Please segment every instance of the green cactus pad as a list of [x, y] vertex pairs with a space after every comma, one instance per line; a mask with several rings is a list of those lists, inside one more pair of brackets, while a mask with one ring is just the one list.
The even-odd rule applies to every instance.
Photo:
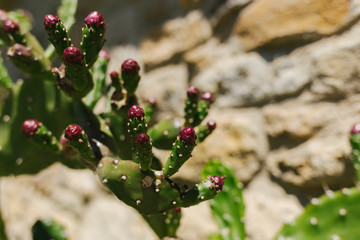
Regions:
[[[86, 19], [85, 17], [84, 25], [82, 29], [82, 36], [81, 49], [85, 56], [85, 60], [87, 68], [91, 68], [97, 59], [100, 51], [103, 47], [105, 43], [105, 34], [106, 24], [104, 20], [101, 15], [97, 12], [91, 12]], [[93, 22], [92, 19], [97, 19]], [[94, 22], [98, 20], [100, 22]]]
[[176, 173], [180, 168], [191, 156], [191, 154], [195, 146], [196, 146], [195, 141], [194, 142], [190, 141], [190, 142], [182, 140], [181, 137], [177, 137], [177, 138], [172, 148], [171, 154], [170, 155], [165, 164], [163, 171], [165, 177], [169, 177]]
[[184, 121], [182, 118], [172, 118], [174, 119], [169, 119], [161, 121], [150, 128], [149, 129], [148, 133], [152, 140], [153, 144], [153, 146], [159, 149], [169, 150], [172, 149], [172, 144], [176, 139], [176, 138], [180, 131]]
[[140, 164], [140, 167], [142, 171], [147, 171], [150, 167], [152, 163], [153, 156], [152, 151], [152, 144], [148, 135], [144, 133], [141, 133], [136, 136], [134, 144], [133, 153], [133, 159], [135, 162]]
[[[0, 88], [2, 87], [6, 89], [11, 89], [13, 87], [13, 83], [10, 77], [9, 76], [8, 72], [4, 65], [3, 60], [0, 53]], [[1, 101], [1, 96], [0, 99]]]
[[352, 153], [353, 157], [352, 157], [355, 170], [358, 182], [359, 180], [360, 182], [360, 134], [355, 134], [350, 137], [350, 142], [352, 149]]
[[134, 208], [142, 214], [159, 214], [178, 207], [188, 207], [194, 205], [211, 198], [215, 197], [218, 192], [214, 187], [210, 180], [203, 181], [203, 182], [186, 192], [181, 192], [179, 187], [175, 183], [168, 179], [165, 179], [160, 171], [155, 171], [149, 170], [145, 172], [140, 170], [140, 165], [132, 161], [126, 161], [114, 158], [103, 158], [97, 166], [97, 172], [101, 180], [117, 197], [128, 205]]
[[93, 109], [99, 100], [105, 93], [106, 72], [109, 61], [110, 60], [104, 57], [99, 57], [97, 61], [95, 62], [92, 73], [93, 77], [94, 86], [92, 90], [88, 93], [84, 101], [87, 106], [91, 109]]
[[337, 239], [345, 239], [354, 240], [359, 238], [360, 234], [359, 221], [360, 223], [360, 213], [359, 209], [360, 199], [360, 192], [356, 187], [349, 189], [345, 189], [329, 194], [329, 196], [325, 195], [311, 202], [313, 203], [306, 207], [304, 213], [297, 218], [294, 223], [285, 225], [278, 235], [274, 239], [280, 240], [284, 239], [299, 240], [314, 240]]
[[224, 229], [224, 231], [220, 231], [219, 235], [214, 235], [213, 239], [224, 240], [231, 240], [235, 239], [244, 240], [246, 236], [244, 220], [245, 205], [242, 193], [243, 189], [242, 185], [236, 178], [233, 170], [218, 160], [212, 160], [206, 163], [202, 171], [202, 177], [205, 177], [209, 175], [226, 176], [225, 183], [222, 192], [218, 194], [218, 196], [210, 201], [210, 205], [212, 214], [220, 229]]
[[67, 234], [66, 230], [63, 226], [51, 219], [41, 219], [43, 220], [39, 220], [33, 225], [32, 230], [33, 240], [67, 240]]

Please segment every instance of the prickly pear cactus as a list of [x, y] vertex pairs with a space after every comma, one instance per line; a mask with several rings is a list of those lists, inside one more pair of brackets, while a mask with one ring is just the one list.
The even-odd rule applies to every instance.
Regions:
[[57, 222], [52, 219], [43, 219], [36, 221], [37, 222], [33, 225], [32, 230], [33, 240], [50, 240], [48, 239], [57, 240], [67, 240], [67, 233], [65, 228]]
[[[220, 231], [218, 234], [209, 235], [211, 240], [244, 240], [246, 236], [244, 219], [245, 207], [244, 200], [242, 195], [243, 187], [241, 183], [236, 178], [232, 169], [227, 166], [219, 160], [211, 160], [205, 164], [201, 175], [204, 177], [211, 175], [226, 176], [225, 182], [221, 193], [214, 199], [210, 200], [210, 205], [212, 214], [219, 227]], [[217, 181], [224, 181], [223, 177]]]
[[360, 229], [358, 225], [360, 220], [360, 205], [359, 207], [360, 199], [360, 192], [356, 187], [349, 189], [344, 189], [321, 197], [317, 199], [313, 199], [312, 203], [307, 207], [302, 215], [296, 219], [294, 223], [285, 225], [281, 231], [275, 239], [279, 240], [292, 239], [324, 240], [327, 239], [357, 239], [360, 235]]
[[[138, 211], [161, 238], [168, 236], [175, 237], [180, 221], [182, 207], [188, 207], [213, 198], [222, 190], [223, 176], [207, 176], [203, 181], [189, 189], [174, 182], [171, 178], [188, 161], [195, 146], [205, 140], [217, 126], [213, 120], [201, 125], [207, 114], [214, 99], [212, 94], [208, 92], [202, 93], [192, 85], [188, 90], [184, 117], [164, 120], [156, 124], [152, 120], [156, 107], [156, 99], [150, 98], [142, 109], [135, 91], [141, 78], [139, 63], [132, 59], [124, 60], [120, 70], [110, 73], [111, 85], [106, 87], [106, 76], [109, 54], [103, 50], [107, 23], [99, 12], [94, 11], [85, 18], [82, 30], [82, 41], [79, 47], [73, 45], [69, 31], [74, 21], [76, 0], [63, 0], [57, 16], [50, 14], [45, 15], [43, 25], [51, 44], [45, 51], [29, 32], [31, 28], [26, 24], [22, 24], [20, 18], [12, 18], [12, 14], [0, 10], [0, 40], [9, 47], [7, 54], [11, 62], [28, 77], [13, 84], [0, 58], [0, 88], [5, 97], [0, 99], [0, 134], [0, 175], [35, 173], [58, 161], [72, 168], [88, 168], [97, 173], [101, 181], [121, 200]], [[153, 146], [172, 151], [163, 166], [153, 153]], [[100, 98], [105, 99], [104, 110], [100, 115], [93, 114], [93, 110]], [[55, 53], [61, 63], [58, 67], [53, 64]], [[36, 227], [46, 228], [45, 222], [38, 222]]]
[[[311, 240], [324, 239], [358, 239], [360, 235], [360, 229], [358, 225], [360, 221], [360, 192], [357, 186], [349, 189], [346, 188], [336, 192], [329, 191], [324, 195], [317, 199], [313, 199], [302, 215], [297, 218], [294, 223], [285, 225], [279, 234], [274, 238], [279, 240], [286, 239], [307, 239]], [[356, 174], [357, 180], [359, 183], [360, 177], [360, 164], [359, 160], [360, 152], [360, 124], [355, 124], [350, 131], [350, 143], [352, 150], [353, 162]]]

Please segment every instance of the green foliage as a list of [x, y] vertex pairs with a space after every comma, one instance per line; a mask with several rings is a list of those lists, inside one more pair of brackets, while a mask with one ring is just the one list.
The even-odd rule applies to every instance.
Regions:
[[218, 160], [213, 160], [206, 163], [202, 172], [202, 176], [205, 177], [209, 175], [226, 176], [225, 183], [222, 191], [216, 198], [211, 200], [210, 203], [212, 214], [220, 229], [220, 233], [212, 235], [209, 239], [216, 240], [242, 240], [246, 238], [244, 219], [245, 206], [242, 194], [243, 188], [241, 183], [235, 177], [233, 170]]
[[51, 219], [42, 219], [40, 220], [39, 220], [33, 225], [32, 230], [33, 240], [68, 240], [66, 230], [62, 225]]
[[1, 211], [0, 212], [0, 240], [7, 240], [7, 234], [6, 236], [5, 226], [4, 222], [2, 218]]

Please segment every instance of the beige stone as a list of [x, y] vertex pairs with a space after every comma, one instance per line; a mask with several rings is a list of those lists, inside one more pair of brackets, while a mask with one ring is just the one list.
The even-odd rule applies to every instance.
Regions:
[[244, 48], [248, 50], [260, 47], [266, 44], [288, 44], [292, 42], [302, 42], [315, 39], [325, 35], [329, 35], [335, 33], [345, 25], [346, 18], [350, 7], [350, 1], [346, 0], [296, 0], [292, 1], [286, 0], [259, 0], [252, 3], [241, 12], [235, 27], [235, 32], [241, 39], [244, 45]]
[[212, 32], [210, 24], [200, 11], [192, 11], [184, 18], [179, 18], [166, 22], [160, 30], [153, 33], [142, 41], [140, 45], [140, 49], [143, 62], [147, 65], [156, 65], [168, 61], [175, 56], [200, 44], [207, 40], [211, 36]]
[[245, 110], [227, 109], [229, 110], [216, 110], [214, 109], [208, 118], [216, 121], [217, 125], [215, 130], [204, 142], [199, 144], [193, 151], [193, 157], [188, 160], [182, 167], [177, 176], [192, 182], [196, 182], [200, 180], [200, 172], [205, 162], [212, 158], [218, 158], [232, 166], [235, 170], [235, 174], [241, 181], [245, 182], [249, 181], [260, 168], [262, 160], [264, 159], [268, 151], [268, 147], [265, 132], [263, 118], [259, 111], [253, 109]]

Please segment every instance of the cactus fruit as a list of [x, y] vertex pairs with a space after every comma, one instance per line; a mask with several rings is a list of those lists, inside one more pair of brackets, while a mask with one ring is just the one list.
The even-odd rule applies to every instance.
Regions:
[[67, 240], [67, 234], [66, 230], [63, 226], [51, 219], [43, 219], [36, 221], [32, 228], [32, 232], [33, 240]]

